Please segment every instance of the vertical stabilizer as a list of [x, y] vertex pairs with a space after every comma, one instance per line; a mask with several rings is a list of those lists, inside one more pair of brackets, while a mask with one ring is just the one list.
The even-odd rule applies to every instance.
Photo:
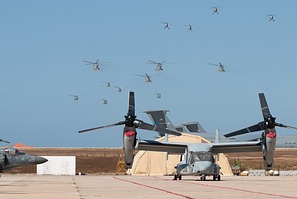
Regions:
[[[153, 123], [153, 125], [155, 125], [162, 128], [176, 131], [177, 130], [166, 115], [167, 112], [169, 112], [169, 110], [153, 110], [151, 111], [144, 111], [144, 113], [148, 114], [150, 118]], [[164, 133], [160, 133], [159, 131], [159, 134], [161, 137], [165, 135]]]

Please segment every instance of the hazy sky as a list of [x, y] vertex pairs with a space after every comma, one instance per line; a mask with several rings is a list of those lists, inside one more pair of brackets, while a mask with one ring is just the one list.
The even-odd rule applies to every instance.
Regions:
[[[168, 115], [174, 124], [191, 121], [199, 121], [207, 132], [212, 132], [218, 128], [225, 133], [259, 122], [262, 118], [258, 97], [258, 92], [264, 92], [272, 114], [276, 117], [277, 121], [288, 125], [297, 126], [296, 58], [297, 46], [297, 18], [296, 13], [297, 1], [255, 1], [236, 1], [158, 0], [89, 1], [67, 0], [61, 1], [16, 0], [1, 2], [0, 11], [0, 81], [0, 122], [1, 139], [43, 147], [118, 147], [122, 146], [122, 127], [116, 127], [85, 134], [78, 134], [78, 130], [122, 121], [127, 113], [127, 101], [128, 91], [135, 91], [137, 118], [150, 122], [149, 117], [142, 111], [156, 109], [169, 109]], [[82, 60], [94, 61], [98, 59], [103, 63], [101, 71], [94, 71], [90, 65], [86, 65]], [[138, 130], [138, 138], [153, 139], [157, 134], [153, 132]], [[147, 64], [149, 59], [159, 62], [166, 60], [161, 72], [155, 71], [155, 65]], [[226, 73], [219, 73], [216, 67], [206, 64], [219, 62], [226, 65]], [[143, 78], [134, 74], [152, 74], [152, 83], [145, 83]], [[169, 22], [170, 30], [163, 29], [163, 21]], [[219, 14], [213, 14], [212, 6], [219, 7]], [[269, 22], [268, 14], [274, 14], [275, 22]], [[70, 95], [79, 95], [79, 100], [75, 102]], [[192, 33], [186, 29], [189, 23], [193, 28]], [[278, 129], [280, 133], [293, 133], [287, 130]], [[111, 81], [111, 88], [106, 87], [105, 81]], [[122, 93], [118, 92], [114, 86], [122, 87]], [[108, 104], [104, 105], [100, 99], [108, 99]], [[156, 98], [157, 91], [162, 94], [161, 99]]]

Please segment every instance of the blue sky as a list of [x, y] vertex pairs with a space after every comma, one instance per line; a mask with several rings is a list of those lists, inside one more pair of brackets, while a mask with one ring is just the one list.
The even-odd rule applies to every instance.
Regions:
[[[129, 0], [123, 1], [76, 1], [36, 1], [28, 1], [2, 1], [0, 8], [0, 48], [1, 58], [0, 62], [1, 94], [0, 100], [1, 138], [14, 143], [18, 142], [41, 147], [120, 147], [122, 143], [122, 127], [116, 127], [86, 134], [78, 134], [77, 130], [114, 123], [122, 120], [127, 111], [127, 99], [128, 91], [134, 91], [136, 96], [136, 113], [138, 118], [150, 123], [150, 119], [142, 111], [156, 109], [170, 109], [168, 115], [174, 124], [190, 121], [199, 121], [209, 133], [218, 128], [225, 133], [262, 121], [258, 96], [258, 92], [264, 92], [272, 114], [276, 117], [277, 121], [288, 125], [297, 126], [296, 64], [296, 37], [297, 33], [295, 9], [297, 5], [297, 1], [198, 1], [156, 0], [144, 1]], [[98, 59], [104, 63], [101, 71], [93, 71], [91, 66], [86, 65], [82, 60], [94, 61]], [[147, 64], [147, 60], [161, 61], [167, 60], [163, 71], [157, 72], [154, 65]], [[157, 133], [139, 130], [138, 137], [152, 140]], [[216, 67], [206, 64], [219, 62], [226, 64], [226, 73], [219, 73]], [[134, 75], [145, 73], [152, 75], [152, 83], [145, 83], [143, 78]], [[164, 31], [162, 21], [169, 21], [170, 29]], [[219, 14], [212, 14], [212, 6], [219, 6]], [[274, 14], [276, 22], [268, 22], [268, 14]], [[103, 81], [112, 81], [112, 88], [107, 88]], [[80, 99], [76, 102], [68, 95], [79, 95]], [[193, 25], [193, 32], [187, 31], [187, 24]], [[156, 99], [155, 92], [163, 94], [161, 99]], [[122, 87], [123, 91], [119, 94], [114, 86]], [[103, 105], [100, 99], [108, 99], [108, 105]], [[281, 133], [293, 133], [284, 129], [277, 129]]]

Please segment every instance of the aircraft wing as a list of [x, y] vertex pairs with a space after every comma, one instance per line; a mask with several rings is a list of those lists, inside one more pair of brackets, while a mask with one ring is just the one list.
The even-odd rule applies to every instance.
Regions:
[[223, 143], [213, 143], [212, 146], [212, 152], [215, 153], [227, 153], [246, 152], [253, 152], [262, 151], [262, 142], [260, 141], [252, 142], [241, 142]]
[[185, 144], [177, 143], [161, 142], [150, 140], [142, 140], [137, 142], [136, 150], [154, 151], [161, 152], [166, 152], [174, 154], [183, 154], [187, 148], [187, 145]]

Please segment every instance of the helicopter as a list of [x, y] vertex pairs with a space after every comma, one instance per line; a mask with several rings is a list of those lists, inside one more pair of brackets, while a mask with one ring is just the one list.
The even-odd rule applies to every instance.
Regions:
[[152, 82], [151, 77], [152, 76], [149, 76], [146, 72], [145, 75], [140, 75], [134, 74], [137, 76], [145, 77], [145, 82], [148, 83]]
[[212, 7], [213, 11], [213, 14], [219, 14], [219, 12], [218, 7]]
[[267, 14], [268, 18], [269, 16], [269, 21], [267, 22], [272, 22], [270, 21], [275, 22], [274, 15], [272, 14]]
[[78, 101], [79, 100], [79, 96], [77, 95], [71, 95], [69, 96], [73, 97], [74, 101]]
[[84, 62], [88, 65], [92, 65], [93, 66], [93, 70], [96, 71], [101, 69], [100, 66], [104, 63], [108, 63], [106, 62], [99, 62], [98, 58], [96, 61], [96, 62], [87, 61], [83, 60], [83, 62]]
[[216, 66], [220, 67], [218, 69], [219, 72], [225, 72], [225, 66], [219, 62], [219, 64], [217, 64], [207, 63], [207, 64], [215, 66]]
[[161, 93], [155, 93], [156, 96], [159, 100], [161, 97]]
[[170, 29], [169, 24], [168, 22], [162, 22], [164, 25], [163, 29], [168, 29], [169, 30]]
[[124, 116], [125, 120], [113, 124], [97, 127], [84, 130], [80, 130], [79, 133], [83, 133], [87, 132], [104, 128], [117, 126], [122, 125], [124, 125], [123, 134], [123, 148], [125, 155], [125, 159], [124, 157], [126, 167], [127, 169], [132, 167], [133, 160], [134, 156], [134, 151], [137, 146], [136, 147], [137, 141], [136, 137], [137, 133], [136, 128], [153, 131], [161, 132], [165, 133], [179, 136], [181, 133], [171, 130], [161, 128], [138, 119], [136, 119], [135, 110], [135, 101], [134, 92], [129, 91], [128, 96], [128, 111], [127, 115]]
[[163, 64], [167, 61], [165, 60], [161, 62], [157, 62], [150, 60], [148, 60], [149, 63], [147, 64], [156, 64], [156, 69], [154, 70], [161, 71], [163, 70]]
[[116, 88], [117, 88], [117, 92], [121, 92], [122, 90], [122, 88], [117, 86], [113, 86]]
[[188, 24], [190, 25], [184, 25], [188, 27], [188, 31], [191, 32], [193, 31], [192, 25]]
[[106, 99], [102, 99], [99, 101], [102, 101], [102, 104], [107, 105], [108, 104], [108, 100]]
[[106, 87], [110, 87], [111, 86], [111, 82], [104, 81], [102, 82], [106, 84]]

